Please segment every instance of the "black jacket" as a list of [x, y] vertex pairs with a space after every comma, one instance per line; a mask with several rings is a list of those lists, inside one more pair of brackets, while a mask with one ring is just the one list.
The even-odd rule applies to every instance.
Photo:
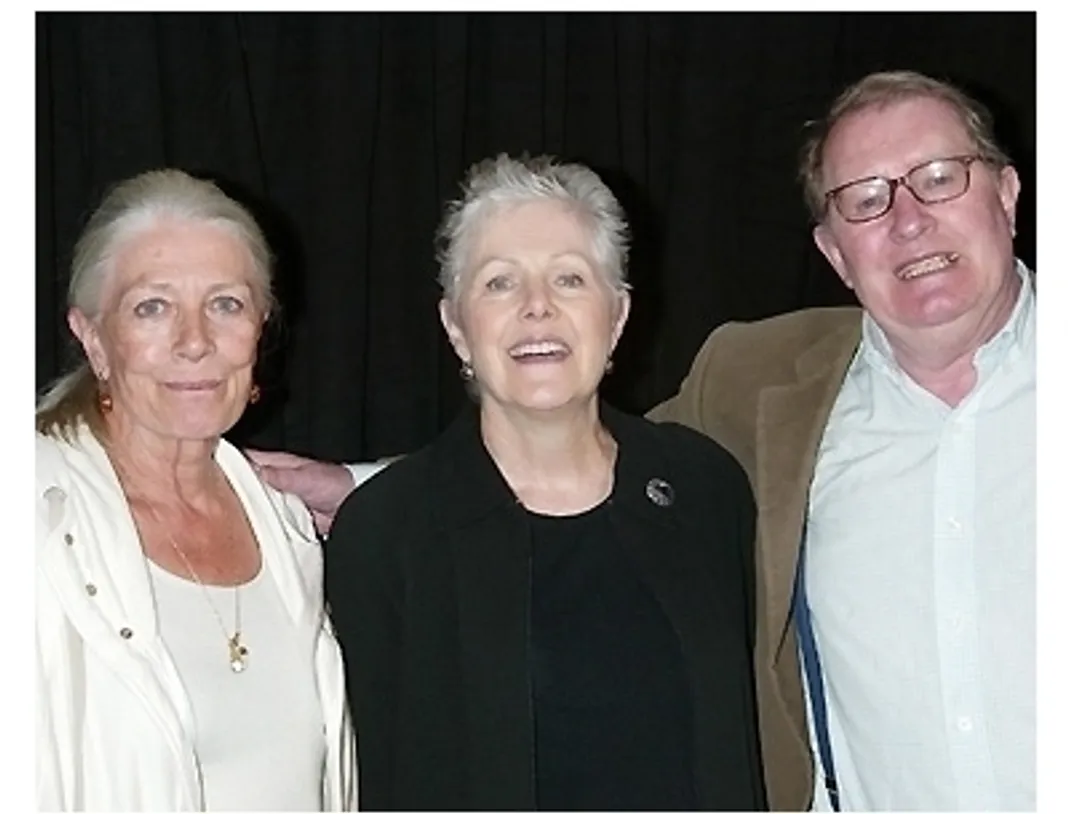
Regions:
[[[357, 736], [361, 809], [462, 809], [529, 810], [534, 808], [532, 704], [527, 654], [528, 639], [530, 534], [524, 512], [482, 444], [476, 410], [469, 409], [431, 445], [387, 468], [351, 494], [337, 515], [326, 549], [327, 599], [345, 657], [349, 695]], [[679, 425], [658, 425], [601, 406], [601, 418], [619, 445], [610, 515], [620, 540], [650, 584], [679, 636], [693, 686], [695, 779], [702, 809], [752, 810], [765, 809], [752, 682], [754, 504], [746, 476], [734, 459], [713, 441]], [[657, 477], [671, 486], [649, 485]]]

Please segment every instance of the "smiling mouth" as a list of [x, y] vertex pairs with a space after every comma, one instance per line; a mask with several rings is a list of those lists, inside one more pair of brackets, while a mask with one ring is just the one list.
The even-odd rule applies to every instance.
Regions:
[[906, 281], [913, 280], [948, 269], [957, 263], [960, 258], [960, 253], [951, 251], [938, 253], [926, 256], [918, 260], [908, 262], [899, 267], [895, 273], [899, 280]]
[[571, 355], [571, 348], [566, 344], [557, 340], [545, 340], [533, 342], [525, 342], [511, 347], [508, 351], [510, 357], [514, 360], [521, 363], [546, 362], [552, 362], [561, 361]]
[[215, 390], [220, 385], [220, 381], [199, 381], [197, 382], [169, 382], [164, 385], [169, 389], [180, 392], [206, 392]]

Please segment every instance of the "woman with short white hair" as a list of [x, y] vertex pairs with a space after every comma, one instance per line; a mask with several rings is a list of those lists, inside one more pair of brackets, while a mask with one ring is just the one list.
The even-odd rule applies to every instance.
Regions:
[[590, 168], [544, 158], [516, 159], [503, 155], [474, 166], [441, 228], [441, 320], [476, 403], [428, 447], [391, 465], [350, 495], [335, 519], [327, 549], [327, 593], [346, 660], [360, 759], [360, 802], [369, 809], [753, 810], [764, 806], [751, 669], [754, 504], [745, 473], [722, 447], [688, 429], [624, 415], [598, 400], [598, 388], [629, 315], [626, 223], [616, 197]]

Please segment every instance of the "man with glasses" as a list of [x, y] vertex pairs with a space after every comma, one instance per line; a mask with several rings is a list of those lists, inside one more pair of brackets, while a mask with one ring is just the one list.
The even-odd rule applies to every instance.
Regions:
[[[677, 396], [654, 410], [654, 417], [694, 425], [730, 448], [750, 471], [760, 509], [758, 537], [759, 625], [756, 663], [769, 794], [776, 809], [798, 805], [807, 790], [793, 785], [810, 744], [816, 768], [815, 808], [853, 810], [1026, 810], [1035, 808], [1035, 335], [1033, 276], [1012, 254], [1019, 178], [993, 137], [988, 113], [957, 89], [911, 71], [871, 74], [839, 96], [804, 148], [801, 172], [818, 246], [863, 309], [811, 309], [751, 324], [727, 324], [708, 338]], [[800, 671], [806, 706], [797, 690]]]
[[[810, 309], [754, 323], [723, 325], [707, 338], [677, 396], [652, 410], [649, 417], [689, 424], [730, 448], [750, 474], [759, 507], [756, 675], [768, 796], [773, 809], [1033, 810], [1035, 806], [1035, 346], [1033, 274], [1012, 254], [1018, 175], [994, 140], [987, 111], [956, 88], [915, 72], [871, 74], [841, 94], [804, 148], [801, 174], [819, 248], [863, 307]], [[345, 470], [302, 458], [261, 458], [294, 469], [264, 469], [279, 487], [299, 492], [328, 517], [353, 484]]]

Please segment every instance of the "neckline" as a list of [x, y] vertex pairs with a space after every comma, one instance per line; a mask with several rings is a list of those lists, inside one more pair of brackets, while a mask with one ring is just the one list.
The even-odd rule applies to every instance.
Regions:
[[198, 583], [196, 580], [179, 575], [163, 567], [147, 556], [143, 557], [148, 565], [149, 571], [155, 576], [160, 576], [164, 579], [184, 587], [188, 587], [198, 590], [202, 587], [210, 593], [231, 591], [236, 588], [250, 588], [260, 581], [266, 569], [264, 559], [261, 555], [259, 568], [255, 574], [246, 581], [230, 584]]
[[533, 522], [547, 525], [552, 524], [575, 523], [592, 519], [605, 511], [612, 502], [612, 493], [610, 492], [605, 498], [593, 506], [575, 513], [557, 515], [538, 512], [524, 506], [522, 507], [528, 518]]

